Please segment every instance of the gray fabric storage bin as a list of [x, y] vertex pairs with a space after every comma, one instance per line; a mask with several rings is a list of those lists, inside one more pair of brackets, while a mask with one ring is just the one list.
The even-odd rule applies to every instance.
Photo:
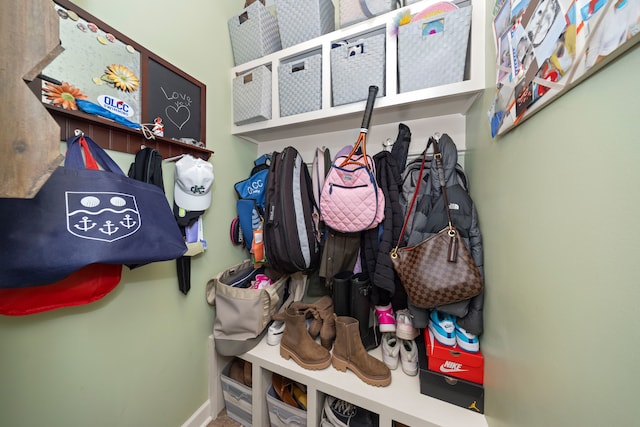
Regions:
[[335, 106], [365, 100], [368, 96], [370, 85], [379, 86], [378, 97], [385, 96], [385, 45], [386, 37], [384, 33], [360, 36], [359, 38], [331, 49], [331, 74], [333, 105]]
[[277, 51], [281, 49], [281, 42], [276, 17], [259, 1], [255, 1], [238, 15], [228, 20], [228, 26], [235, 64], [238, 65]]
[[270, 427], [303, 427], [307, 426], [307, 412], [303, 410], [287, 404], [279, 399], [272, 385], [268, 389], [266, 397], [270, 423]]
[[221, 384], [226, 411], [228, 416], [236, 421], [246, 427], [251, 427], [252, 423], [252, 389], [240, 383], [229, 377], [229, 371], [232, 361], [223, 370], [221, 374]]
[[277, 19], [282, 47], [286, 48], [317, 37], [335, 30], [335, 10], [332, 0], [275, 0]]
[[341, 28], [360, 22], [373, 17], [379, 15], [389, 12], [401, 6], [401, 0], [339, 0], [339, 6], [340, 24]]
[[398, 30], [398, 48], [399, 92], [407, 92], [461, 81], [464, 79], [471, 20], [471, 5], [446, 13], [433, 16], [405, 25], [400, 26]]
[[281, 63], [278, 68], [280, 111], [280, 117], [289, 116], [306, 112], [319, 110], [321, 107], [322, 95], [321, 91], [322, 81], [322, 55], [320, 53], [309, 56], [294, 58]]
[[271, 81], [272, 75], [271, 71], [265, 66], [261, 66], [237, 77], [233, 81], [233, 118], [234, 124], [239, 125], [271, 119], [272, 115], [272, 85]]

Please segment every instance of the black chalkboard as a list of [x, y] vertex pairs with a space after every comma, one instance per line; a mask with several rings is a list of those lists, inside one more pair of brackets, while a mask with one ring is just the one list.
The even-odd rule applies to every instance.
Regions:
[[204, 141], [204, 136], [201, 131], [202, 118], [201, 104], [203, 93], [202, 88], [179, 73], [170, 69], [149, 57], [148, 63], [146, 109], [146, 123], [153, 124], [156, 117], [160, 117], [164, 126], [164, 136], [168, 138], [192, 138], [197, 141]]

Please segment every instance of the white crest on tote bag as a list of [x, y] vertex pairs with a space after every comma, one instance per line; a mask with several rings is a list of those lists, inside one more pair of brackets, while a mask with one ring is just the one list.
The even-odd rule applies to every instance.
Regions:
[[112, 242], [125, 238], [137, 232], [140, 228], [141, 219], [135, 197], [129, 194], [109, 192], [65, 192], [66, 204], [67, 229], [71, 234], [84, 239]]

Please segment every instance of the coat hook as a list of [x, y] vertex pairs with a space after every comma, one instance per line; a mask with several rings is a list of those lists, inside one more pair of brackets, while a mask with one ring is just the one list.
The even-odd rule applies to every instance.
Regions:
[[84, 132], [83, 131], [79, 129], [75, 129], [74, 132], [75, 136], [84, 136]]

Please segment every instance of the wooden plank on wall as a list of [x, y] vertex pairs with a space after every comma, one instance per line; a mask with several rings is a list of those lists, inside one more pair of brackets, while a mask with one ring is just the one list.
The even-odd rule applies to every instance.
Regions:
[[59, 40], [59, 19], [50, 0], [1, 0], [0, 5], [0, 78], [2, 82], [0, 89], [0, 197], [29, 198], [34, 196], [63, 158], [60, 153], [60, 128], [41, 102], [27, 86], [27, 82], [36, 77], [42, 69], [61, 52]]

